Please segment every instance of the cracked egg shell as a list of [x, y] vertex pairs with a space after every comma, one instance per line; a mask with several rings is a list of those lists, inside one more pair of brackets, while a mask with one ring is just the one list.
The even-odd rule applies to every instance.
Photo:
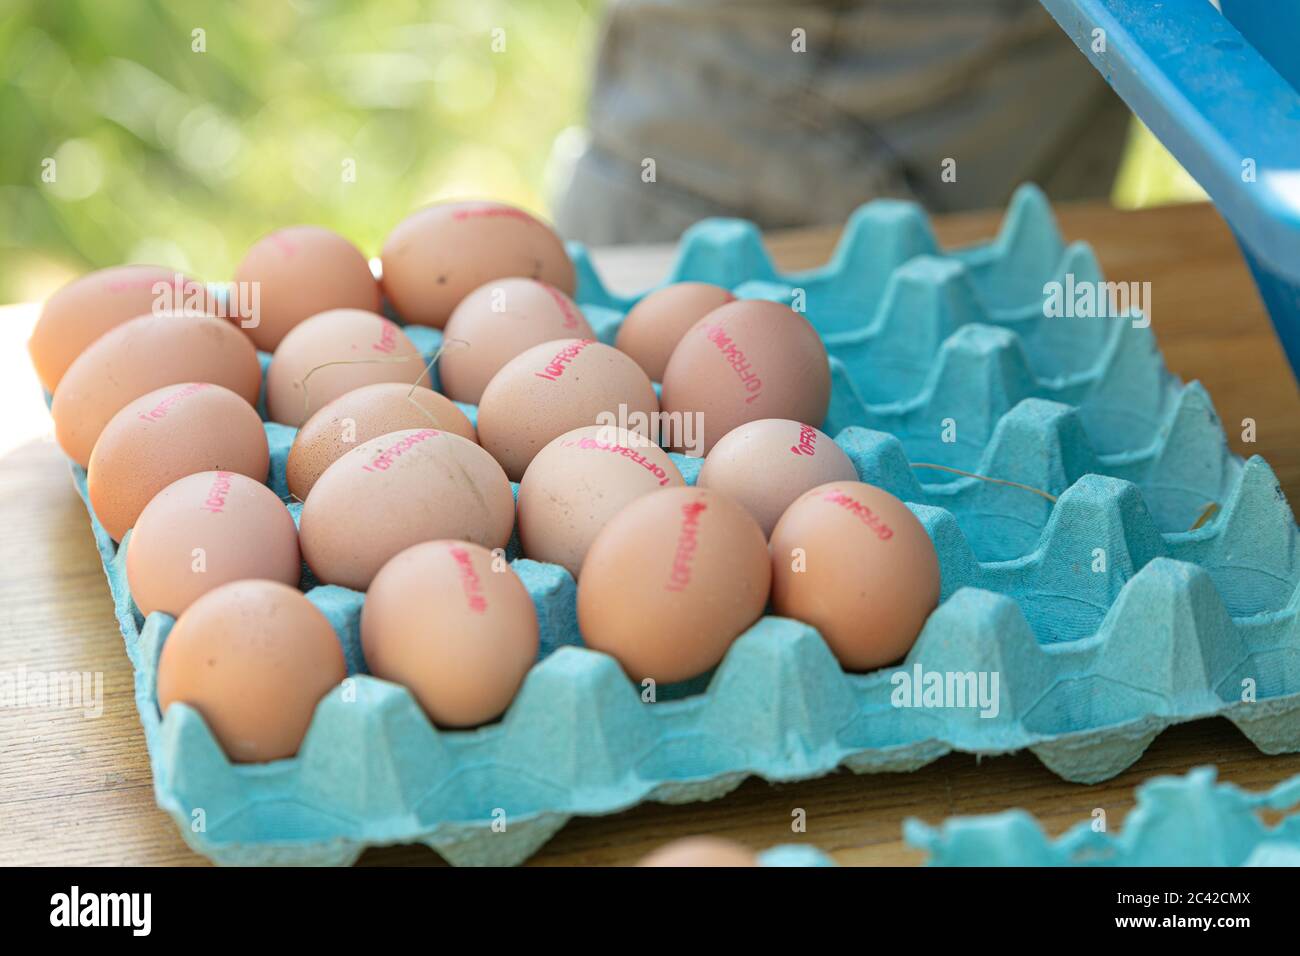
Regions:
[[454, 309], [470, 292], [495, 279], [518, 276], [544, 281], [571, 297], [576, 289], [576, 273], [561, 240], [549, 226], [525, 211], [503, 203], [480, 201], [438, 203], [416, 211], [396, 226], [388, 236], [381, 251], [383, 292], [404, 321], [442, 329]]
[[320, 409], [297, 431], [287, 459], [286, 470], [288, 489], [298, 500], [305, 501], [316, 482], [329, 466], [360, 444], [389, 432], [430, 427], [450, 432], [471, 441], [477, 442], [475, 429], [463, 412], [448, 398], [427, 388], [399, 383], [377, 383], [348, 391]]
[[365, 442], [335, 461], [319, 478], [303, 506], [299, 525], [302, 556], [320, 581], [364, 591], [384, 564], [404, 549], [427, 540], [461, 539], [491, 549], [505, 547], [512, 533], [515, 511], [511, 486], [499, 464], [477, 444], [449, 432], [426, 428], [393, 432]]

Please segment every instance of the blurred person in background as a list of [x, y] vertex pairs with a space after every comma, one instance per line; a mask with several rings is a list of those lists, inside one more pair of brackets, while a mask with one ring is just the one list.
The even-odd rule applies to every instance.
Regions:
[[589, 138], [556, 202], [556, 222], [565, 236], [594, 244], [675, 239], [690, 224], [704, 216], [739, 216], [771, 228], [842, 222], [855, 206], [882, 195], [918, 200], [934, 213], [999, 206], [1023, 180], [1039, 183], [1053, 200], [1107, 197], [1112, 187], [1128, 128], [1129, 111], [1036, 0], [615, 0], [608, 7], [591, 88], [588, 116]]

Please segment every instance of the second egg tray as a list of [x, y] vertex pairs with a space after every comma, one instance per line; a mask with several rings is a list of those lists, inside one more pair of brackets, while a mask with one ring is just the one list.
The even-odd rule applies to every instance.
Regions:
[[[1218, 783], [1214, 767], [1201, 767], [1182, 777], [1157, 777], [1137, 787], [1136, 805], [1117, 832], [1097, 828], [1093, 819], [1078, 823], [1058, 838], [1049, 838], [1035, 817], [1020, 809], [980, 817], [955, 817], [934, 828], [910, 818], [903, 829], [909, 843], [928, 852], [931, 866], [1081, 866], [1096, 867], [1165, 866], [1300, 866], [1300, 775], [1263, 792], [1251, 793], [1229, 783]], [[1276, 818], [1266, 823], [1265, 814]]]
[[[876, 202], [854, 216], [830, 266], [801, 276], [781, 276], [766, 265], [752, 228], [727, 221], [700, 224], [684, 239], [676, 273], [779, 299], [804, 288], [813, 325], [875, 344], [879, 366], [916, 343], [900, 322], [937, 344], [928, 376], [892, 378], [836, 359], [829, 427], [863, 478], [907, 500], [935, 542], [942, 571], [942, 601], [904, 663], [866, 675], [843, 673], [815, 629], [767, 615], [740, 637], [717, 670], [646, 703], [612, 658], [582, 647], [576, 621], [574, 581], [564, 569], [507, 553], [539, 610], [540, 659], [502, 720], [471, 732], [435, 729], [404, 688], [366, 675], [357, 631], [364, 594], [304, 578], [301, 586], [335, 627], [351, 677], [322, 701], [298, 756], [264, 765], [230, 764], [196, 711], [178, 703], [162, 719], [156, 701], [156, 664], [174, 620], [158, 612], [143, 621], [130, 598], [120, 549], [91, 518], [132, 662], [158, 799], [194, 849], [222, 863], [349, 863], [368, 846], [424, 842], [455, 864], [514, 863], [524, 860], [573, 816], [614, 813], [646, 800], [681, 802], [719, 797], [753, 774], [778, 782], [818, 776], [843, 765], [857, 772], [910, 771], [954, 750], [991, 755], [1029, 748], [1064, 779], [1093, 783], [1122, 771], [1169, 724], [1221, 713], [1268, 753], [1300, 749], [1300, 657], [1295, 520], [1267, 464], [1232, 456], [1205, 391], [1167, 374], [1146, 328], [1128, 319], [1043, 319], [1041, 289], [1070, 260], [1092, 262], [1084, 248], [1063, 249], [1039, 193], [1021, 190], [997, 242], [960, 253], [938, 254], [923, 218], [912, 207]], [[901, 675], [969, 675], [973, 689], [997, 676], [997, 707], [899, 706], [896, 691]], [[579, 251], [579, 301], [608, 341], [629, 302], [607, 294]], [[272, 488], [288, 501], [283, 468], [294, 430], [268, 422]], [[944, 314], [943, 272], [966, 291], [971, 315]], [[931, 291], [931, 310], [888, 306], [906, 283]], [[918, 465], [961, 468], [1046, 492], [989, 483]], [[439, 332], [412, 326], [406, 329], [430, 358], [440, 344]], [[891, 380], [898, 390], [873, 405], [860, 399]], [[674, 456], [689, 482], [700, 462]], [[85, 498], [85, 473], [74, 466], [77, 487]]]

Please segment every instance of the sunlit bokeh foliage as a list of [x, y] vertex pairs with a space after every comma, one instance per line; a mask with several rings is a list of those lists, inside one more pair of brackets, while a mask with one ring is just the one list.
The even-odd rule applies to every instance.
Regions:
[[0, 302], [40, 298], [73, 273], [126, 261], [151, 262], [188, 270], [203, 279], [224, 280], [253, 240], [276, 226], [309, 221], [337, 229], [373, 256], [389, 228], [414, 207], [448, 196], [492, 196], [545, 213], [551, 178], [576, 149], [602, 0], [229, 0], [207, 3], [154, 0], [0, 0]]

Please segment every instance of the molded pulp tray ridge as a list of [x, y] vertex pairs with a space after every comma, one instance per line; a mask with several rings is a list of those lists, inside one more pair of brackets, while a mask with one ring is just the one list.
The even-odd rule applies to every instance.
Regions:
[[[930, 853], [930, 866], [1300, 866], [1300, 775], [1261, 793], [1251, 793], [1228, 783], [1217, 783], [1214, 767], [1200, 767], [1182, 777], [1160, 776], [1138, 786], [1136, 805], [1118, 832], [1095, 831], [1092, 821], [1081, 822], [1056, 839], [1048, 837], [1035, 817], [1019, 809], [994, 815], [950, 818], [937, 828], [910, 817], [904, 827], [907, 842]], [[1268, 826], [1259, 815], [1264, 810], [1287, 812], [1277, 823]]]
[[[1124, 319], [1042, 319], [1042, 288], [1065, 258], [1092, 256], [1064, 249], [1038, 192], [1021, 190], [997, 243], [938, 256], [924, 219], [902, 203], [874, 203], [855, 214], [830, 265], [792, 277], [775, 273], [748, 223], [702, 222], [685, 237], [675, 276], [710, 280], [762, 295], [806, 288], [810, 321], [831, 336], [877, 342], [872, 363], [900, 353], [908, 339], [884, 334], [899, 313], [880, 308], [905, 282], [934, 308], [909, 315], [911, 329], [937, 328], [936, 375], [882, 374], [869, 388], [855, 359], [833, 359], [836, 380], [827, 424], [864, 478], [907, 500], [935, 542], [943, 574], [943, 598], [906, 662], [871, 674], [845, 675], [813, 628], [766, 616], [740, 638], [717, 671], [687, 685], [659, 688], [659, 702], [648, 706], [612, 659], [579, 646], [573, 579], [562, 569], [508, 553], [540, 612], [542, 657], [502, 722], [474, 731], [435, 730], [404, 688], [367, 676], [357, 631], [363, 594], [304, 578], [303, 587], [332, 623], [344, 647], [351, 678], [322, 701], [298, 757], [265, 765], [230, 765], [196, 711], [178, 704], [161, 720], [155, 700], [156, 663], [173, 620], [160, 613], [142, 621], [130, 598], [123, 565], [130, 535], [118, 549], [91, 516], [136, 678], [136, 697], [151, 757], [157, 798], [194, 849], [224, 863], [349, 863], [368, 845], [425, 842], [453, 863], [517, 863], [543, 845], [571, 816], [615, 813], [644, 800], [680, 802], [721, 797], [753, 774], [774, 781], [803, 780], [845, 765], [856, 772], [914, 770], [952, 750], [991, 755], [1029, 747], [1061, 777], [1089, 783], [1120, 773], [1169, 724], [1223, 713], [1268, 753], [1300, 746], [1300, 646], [1295, 522], [1267, 464], [1232, 456], [1207, 395], [1197, 383], [1183, 387], [1165, 371], [1149, 330]], [[996, 707], [908, 706], [899, 684], [931, 674], [969, 676], [972, 692], [997, 681]], [[924, 272], [951, 265], [984, 311], [979, 321], [944, 325], [942, 297], [924, 296]], [[580, 251], [578, 301], [610, 340], [629, 301], [609, 295]], [[1056, 401], [1064, 390], [1042, 384], [1093, 372], [1088, 350], [1113, 372], [1076, 407]], [[294, 430], [268, 422], [272, 488], [287, 500], [283, 465]], [[961, 468], [1043, 489], [1058, 500], [933, 469], [921, 464]], [[437, 331], [407, 327], [426, 355], [437, 349]], [[1030, 364], [1062, 371], [1073, 361], [1081, 370], [1046, 379], [1028, 373]], [[879, 401], [844, 416], [855, 394], [871, 389]], [[1200, 528], [1188, 530], [1212, 502], [1220, 511]], [[691, 482], [700, 462], [674, 456]], [[956, 422], [956, 442], [939, 437], [945, 418]], [[1242, 703], [1246, 683], [1259, 703]], [[84, 499], [84, 472], [72, 466]]]

